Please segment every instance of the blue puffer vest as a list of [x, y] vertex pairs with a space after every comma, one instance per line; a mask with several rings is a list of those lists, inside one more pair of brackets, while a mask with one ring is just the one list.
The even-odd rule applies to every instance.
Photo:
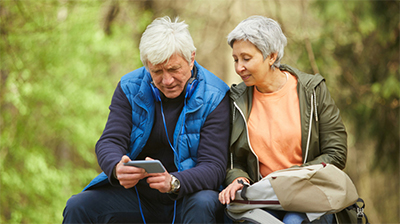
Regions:
[[[182, 111], [177, 122], [173, 138], [173, 145], [176, 151], [174, 162], [178, 170], [182, 171], [196, 166], [197, 162], [197, 151], [199, 144], [201, 129], [208, 115], [217, 107], [224, 97], [229, 88], [222, 80], [201, 66], [195, 61], [194, 65], [197, 67], [197, 76], [198, 84], [192, 96], [187, 100], [186, 105]], [[143, 67], [138, 69], [127, 74], [121, 78], [121, 87], [130, 103], [132, 107], [132, 126], [130, 146], [128, 155], [132, 160], [136, 158], [145, 145], [150, 135], [154, 121], [155, 101], [152, 95], [150, 84], [151, 77], [148, 71]], [[104, 172], [102, 172], [85, 187], [84, 190], [94, 186], [106, 183], [108, 179]]]

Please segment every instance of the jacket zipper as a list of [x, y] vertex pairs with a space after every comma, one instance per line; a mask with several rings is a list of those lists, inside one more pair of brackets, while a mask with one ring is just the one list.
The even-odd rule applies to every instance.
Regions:
[[[318, 121], [317, 110], [316, 100], [316, 96], [315, 89], [313, 89], [313, 93], [311, 95], [311, 103], [310, 116], [309, 127], [307, 139], [306, 150], [305, 156], [303, 164], [305, 164], [307, 161], [309, 149], [311, 135], [312, 125], [312, 119], [315, 112], [315, 117], [316, 121]], [[315, 106], [315, 111], [314, 109]]]
[[303, 164], [305, 164], [307, 162], [309, 147], [311, 134], [311, 130], [313, 111], [313, 95], [311, 95], [311, 105], [310, 114], [309, 127], [307, 139], [306, 150], [305, 156]]
[[[245, 123], [246, 129], [246, 133], [248, 141], [247, 140], [250, 149], [254, 156], [256, 157], [257, 161], [257, 175], [259, 181], [260, 179], [259, 162], [258, 156], [255, 153], [251, 146], [249, 136], [248, 127], [247, 122], [243, 113], [239, 107], [237, 105], [235, 101], [234, 104], [236, 108], [240, 113]], [[231, 167], [233, 170], [233, 156], [231, 152]], [[233, 118], [234, 120], [234, 115]]]

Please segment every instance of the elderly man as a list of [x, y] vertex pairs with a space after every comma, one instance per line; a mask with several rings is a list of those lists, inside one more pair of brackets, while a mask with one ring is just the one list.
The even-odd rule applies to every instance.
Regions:
[[[195, 60], [195, 49], [192, 38], [184, 22], [172, 21], [168, 16], [153, 21], [142, 35], [139, 48], [141, 60], [144, 66], [127, 74], [121, 78], [112, 98], [108, 120], [103, 133], [96, 145], [96, 152], [99, 165], [104, 172], [98, 176], [80, 193], [71, 197], [64, 210], [64, 223], [106, 223], [110, 222], [131, 223], [145, 222], [165, 223], [215, 223], [222, 215], [223, 206], [218, 200], [218, 190], [225, 177], [228, 151], [229, 127], [229, 99], [225, 96], [229, 88], [224, 82], [201, 66]], [[142, 168], [124, 165], [129, 161], [148, 160], [160, 160], [166, 171], [162, 173], [151, 173]]]

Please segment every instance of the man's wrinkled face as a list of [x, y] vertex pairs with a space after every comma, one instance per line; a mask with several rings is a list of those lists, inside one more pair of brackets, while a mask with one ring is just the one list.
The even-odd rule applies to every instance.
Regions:
[[191, 76], [191, 71], [194, 65], [194, 58], [195, 52], [192, 53], [192, 59], [190, 65], [181, 55], [177, 54], [172, 55], [168, 60], [160, 64], [154, 65], [148, 62], [148, 68], [150, 73], [153, 80], [154, 85], [168, 98], [172, 99], [177, 97], [181, 94], [184, 89], [187, 82]]

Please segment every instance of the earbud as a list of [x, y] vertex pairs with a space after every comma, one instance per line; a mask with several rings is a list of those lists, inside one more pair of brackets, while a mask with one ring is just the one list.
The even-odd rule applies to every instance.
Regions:
[[156, 101], [156, 102], [160, 102], [161, 100], [161, 98], [158, 88], [157, 89], [152, 81], [150, 85], [152, 92], [152, 94], [154, 98]]

